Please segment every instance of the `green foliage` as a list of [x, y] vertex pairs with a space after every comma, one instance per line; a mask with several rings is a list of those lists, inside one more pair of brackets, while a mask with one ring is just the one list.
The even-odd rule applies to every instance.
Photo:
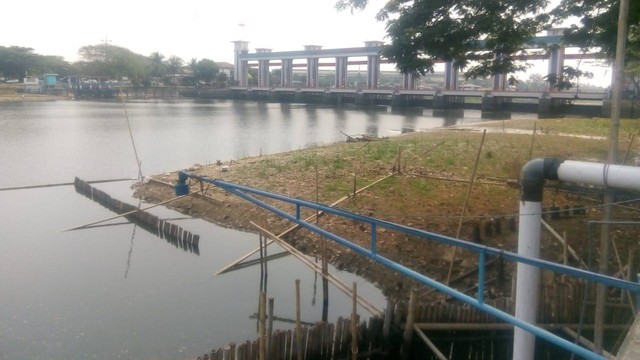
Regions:
[[0, 71], [6, 78], [21, 79], [29, 75], [40, 75], [44, 73], [56, 73], [63, 76], [69, 75], [72, 71], [72, 66], [61, 57], [57, 56], [45, 56], [33, 53], [33, 49], [24, 47], [14, 46], [8, 47], [0, 46]]
[[106, 44], [100, 44], [81, 47], [79, 53], [81, 60], [73, 65], [77, 74], [87, 77], [92, 76], [107, 76], [112, 78], [119, 79], [125, 76], [132, 80], [136, 83], [148, 78], [149, 63], [150, 59], [142, 55], [136, 54], [125, 48]]
[[202, 80], [208, 82], [210, 82], [214, 80], [219, 71], [217, 64], [213, 61], [209, 59], [203, 59], [198, 61], [195, 69], [195, 75], [198, 80]]
[[[576, 18], [581, 22], [565, 32], [564, 42], [580, 46], [584, 49], [600, 49], [601, 54], [611, 59], [615, 52], [615, 42], [619, 4], [618, 0], [562, 0], [558, 3], [543, 0], [389, 0], [377, 15], [378, 19], [387, 23], [387, 35], [391, 43], [383, 49], [383, 55], [395, 62], [402, 73], [418, 73], [423, 75], [432, 71], [436, 61], [452, 61], [457, 68], [465, 68], [465, 75], [472, 78], [483, 77], [500, 73], [512, 73], [524, 70], [524, 66], [518, 64], [516, 57], [525, 52], [524, 45], [542, 31], [562, 24], [565, 20]], [[628, 59], [640, 60], [640, 52], [632, 49], [640, 49], [640, 1], [631, 0], [628, 19], [629, 26]], [[555, 74], [557, 87], [564, 89], [573, 86], [572, 80], [587, 74], [567, 68], [563, 74]], [[361, 10], [367, 6], [368, 0], [338, 0], [335, 8], [342, 9]], [[551, 4], [550, 10], [544, 10]]]

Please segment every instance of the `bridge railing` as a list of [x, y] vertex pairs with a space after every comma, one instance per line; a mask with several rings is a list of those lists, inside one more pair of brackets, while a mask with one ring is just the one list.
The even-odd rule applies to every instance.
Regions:
[[[402, 274], [494, 316], [499, 319], [531, 333], [538, 337], [589, 360], [604, 359], [605, 358], [537, 326], [484, 303], [485, 267], [488, 256], [492, 256], [591, 281], [626, 290], [640, 296], [640, 284], [531, 257], [430, 232], [333, 208], [326, 205], [294, 198], [187, 172], [180, 172], [176, 189], [177, 196], [189, 193], [187, 181], [189, 178], [215, 185], [227, 191], [313, 232], [324, 236], [350, 249]], [[476, 297], [472, 297], [393, 261], [377, 253], [377, 231], [382, 228], [415, 236], [439, 243], [453, 246], [475, 252], [478, 256], [478, 291]], [[346, 239], [301, 219], [301, 211], [304, 207], [368, 224], [371, 230], [370, 249], [362, 247]], [[252, 196], [255, 195], [284, 202], [295, 206], [295, 213], [291, 214]]]

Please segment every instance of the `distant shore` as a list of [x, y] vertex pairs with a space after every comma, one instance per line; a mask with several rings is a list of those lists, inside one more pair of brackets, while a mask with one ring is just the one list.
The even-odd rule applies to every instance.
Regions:
[[40, 101], [61, 100], [70, 99], [70, 97], [57, 95], [46, 94], [24, 93], [19, 91], [24, 86], [21, 84], [6, 84], [2, 83], [0, 86], [0, 102], [9, 102], [32, 101]]

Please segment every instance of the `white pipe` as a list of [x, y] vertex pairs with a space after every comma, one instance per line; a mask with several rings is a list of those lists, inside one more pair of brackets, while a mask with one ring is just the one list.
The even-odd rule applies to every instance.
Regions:
[[[627, 166], [554, 159], [534, 159], [527, 163], [522, 170], [521, 181], [523, 193], [520, 205], [518, 244], [518, 254], [539, 259], [540, 245], [542, 200], [545, 180], [558, 180], [583, 184], [631, 190], [640, 190], [640, 167]], [[540, 269], [526, 264], [518, 263], [517, 268], [517, 273], [515, 317], [535, 325], [539, 299]], [[535, 352], [535, 336], [517, 327], [514, 330], [514, 359], [525, 360], [533, 360]]]
[[[534, 266], [518, 263], [517, 270], [515, 316], [520, 319], [535, 325], [537, 313], [539, 295], [540, 273], [540, 269]], [[518, 245], [518, 254], [534, 258], [539, 258], [540, 249], [541, 217], [542, 206], [541, 202], [520, 201], [520, 207]], [[535, 339], [534, 335], [518, 327], [514, 327], [514, 359], [525, 360], [534, 360]]]
[[640, 190], [640, 167], [617, 165], [612, 165], [566, 160], [560, 164], [557, 171], [559, 180], [563, 181], [615, 188], [633, 190]]

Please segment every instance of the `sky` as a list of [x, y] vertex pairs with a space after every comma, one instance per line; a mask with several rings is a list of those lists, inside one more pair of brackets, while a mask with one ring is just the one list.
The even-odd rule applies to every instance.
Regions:
[[[78, 50], [82, 46], [106, 43], [123, 47], [143, 55], [159, 52], [167, 58], [174, 55], [186, 60], [207, 58], [219, 62], [233, 63], [233, 40], [248, 40], [251, 53], [257, 48], [269, 48], [275, 51], [302, 50], [304, 45], [319, 45], [326, 48], [358, 47], [371, 40], [385, 41], [385, 25], [375, 19], [375, 15], [387, 0], [370, 0], [366, 10], [352, 12], [348, 10], [339, 12], [334, 7], [336, 0], [186, 0], [171, 2], [140, 0], [113, 0], [101, 2], [82, 0], [6, 0], [0, 9], [0, 46], [19, 46], [33, 48], [36, 53], [43, 55], [60, 55], [70, 62], [79, 61]], [[610, 82], [610, 69], [605, 67], [592, 67], [587, 64], [582, 69], [594, 72], [594, 79], [587, 82], [605, 86]], [[546, 64], [537, 61], [530, 72], [546, 73]], [[520, 74], [520, 78], [527, 78], [529, 74]]]
[[30, 0], [12, 1], [4, 1], [0, 10], [0, 45], [31, 47], [40, 55], [59, 55], [72, 62], [79, 60], [77, 53], [80, 47], [107, 42], [144, 55], [158, 51], [167, 57], [175, 55], [185, 60], [208, 58], [215, 61], [233, 62], [233, 40], [248, 40], [251, 53], [256, 48], [270, 48], [274, 51], [302, 50], [304, 45], [320, 45], [326, 48], [355, 47], [363, 46], [366, 40], [384, 40], [384, 24], [375, 20], [375, 14], [385, 1], [374, 0], [364, 12], [337, 11], [334, 7], [336, 0], [207, 0], [187, 0], [167, 2], [140, 0], [81, 1], [71, 0]]

